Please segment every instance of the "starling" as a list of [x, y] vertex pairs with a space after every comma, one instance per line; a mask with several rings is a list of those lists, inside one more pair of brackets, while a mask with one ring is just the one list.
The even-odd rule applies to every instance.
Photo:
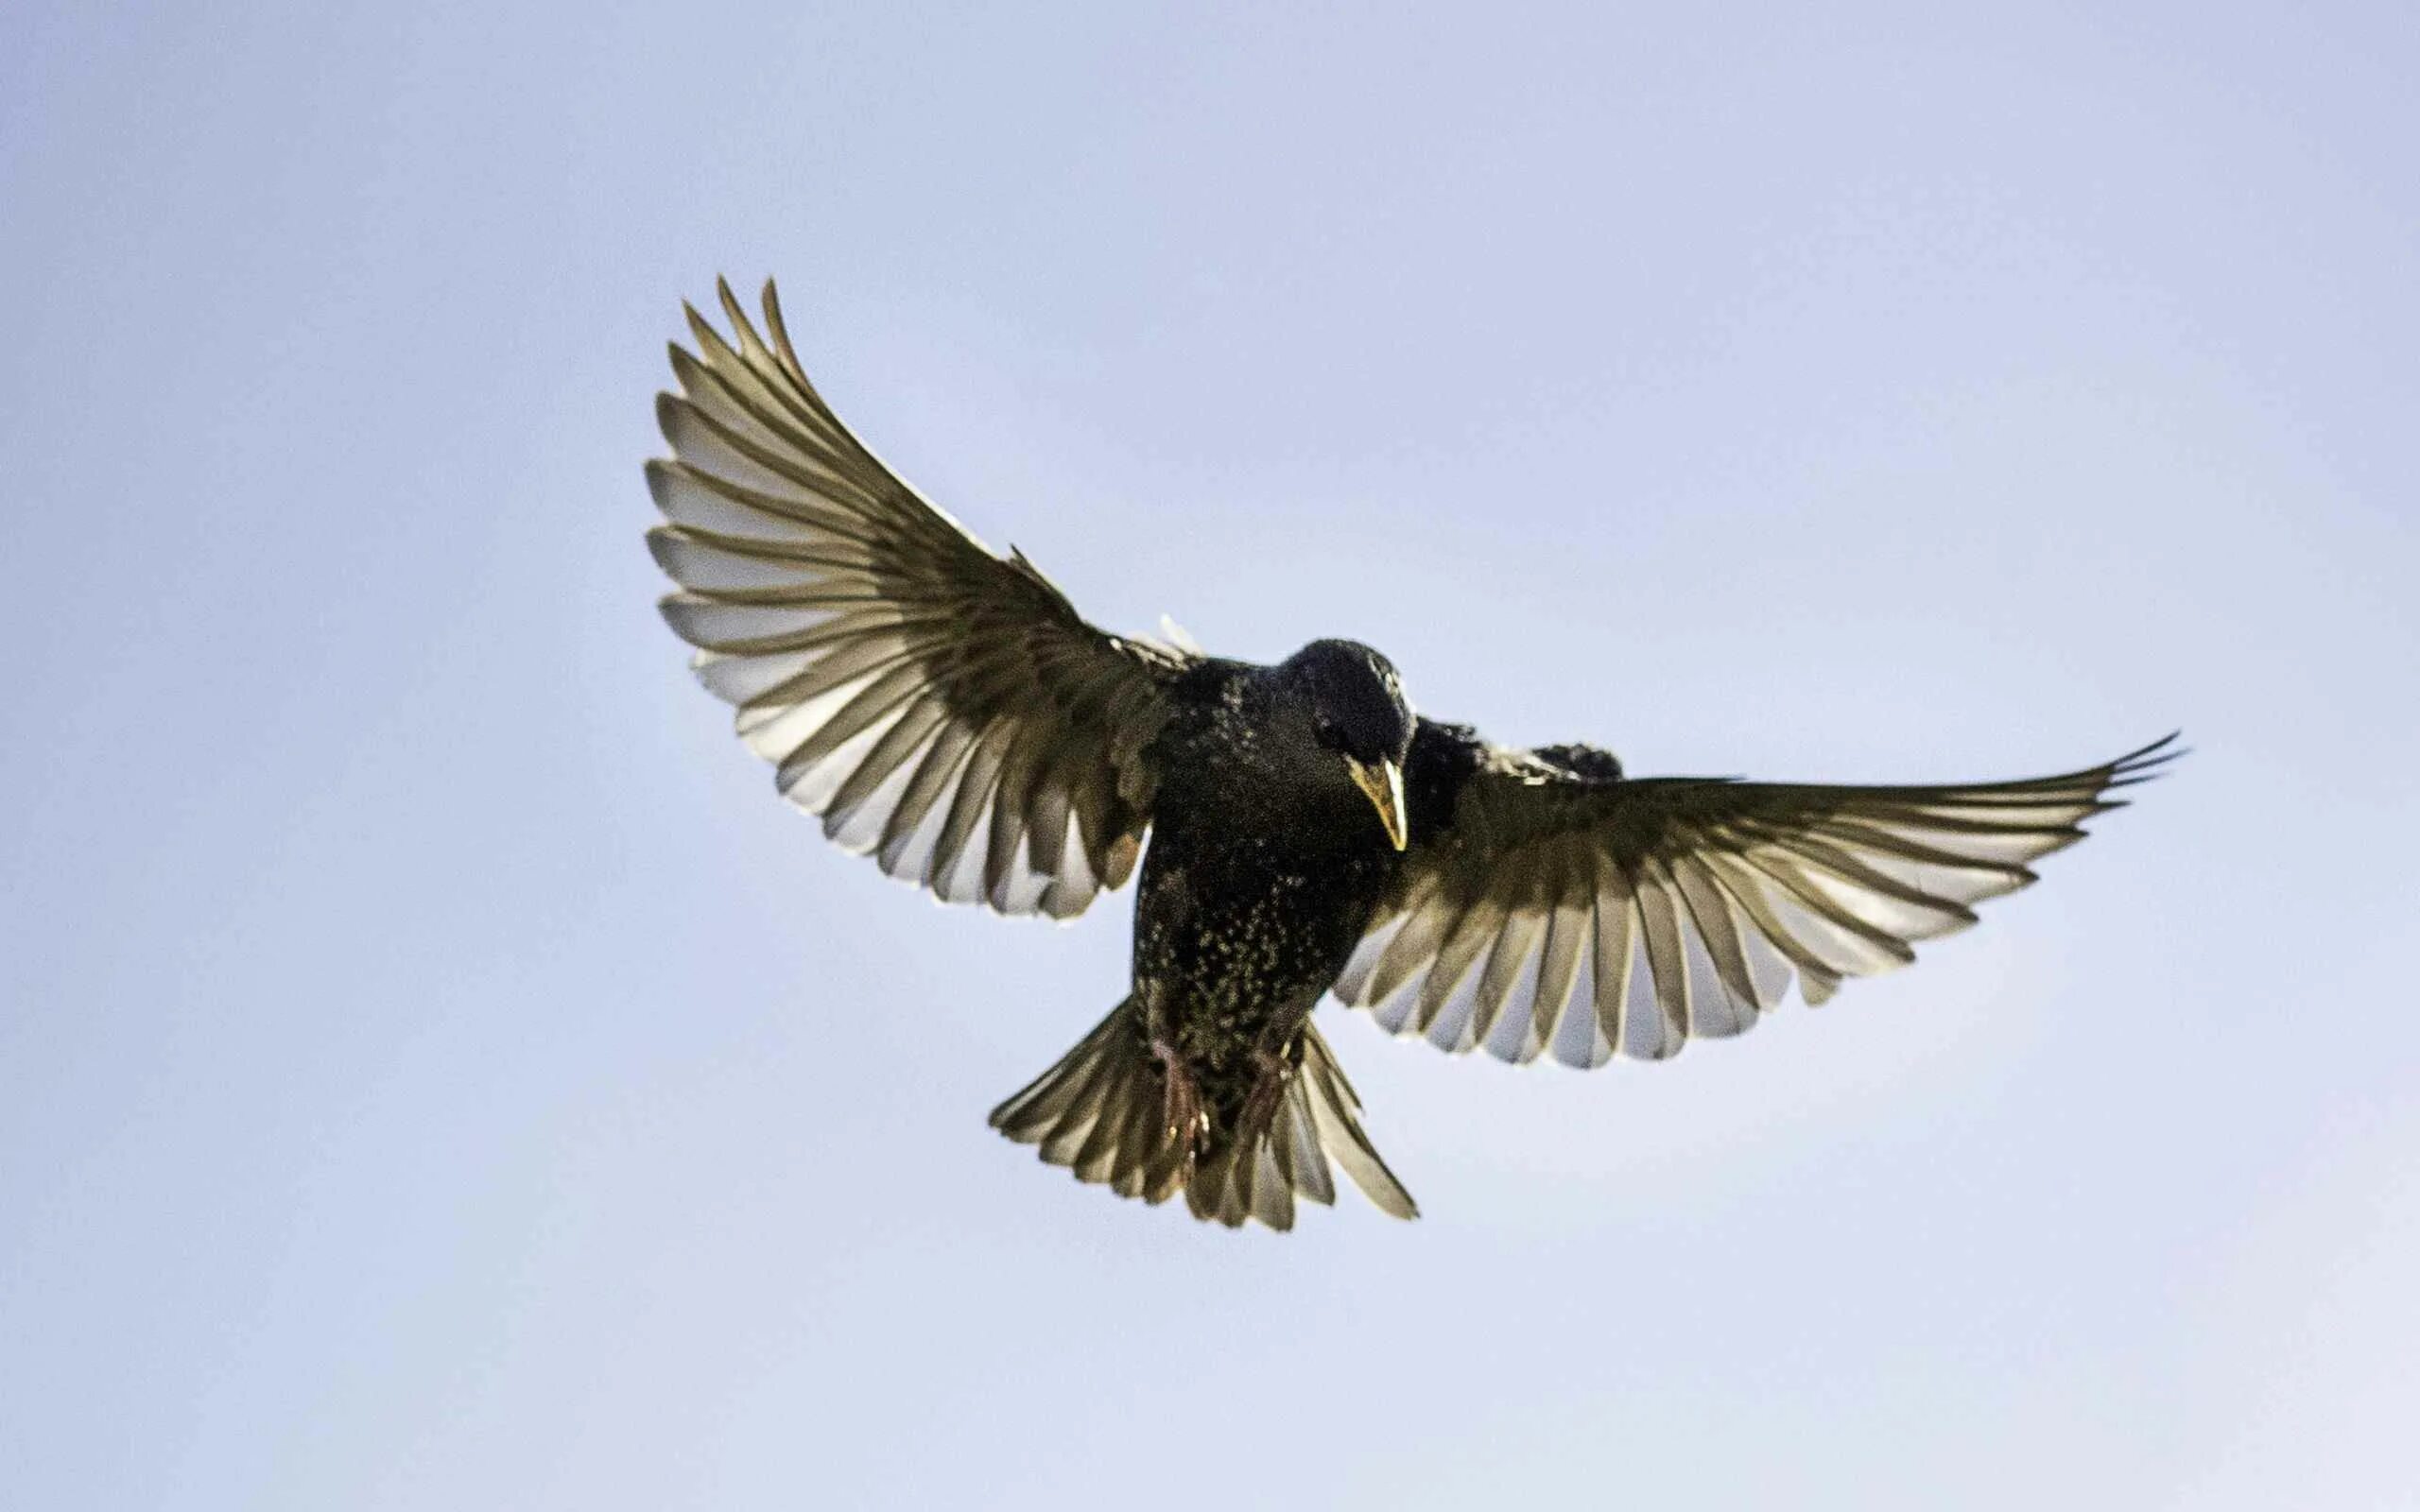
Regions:
[[1067, 919], [1141, 868], [1130, 992], [1074, 1049], [991, 1114], [993, 1126], [1079, 1178], [1156, 1205], [1181, 1192], [1197, 1218], [1288, 1229], [1298, 1198], [1332, 1203], [1336, 1165], [1384, 1212], [1409, 1219], [1416, 1207], [1363, 1130], [1357, 1098], [1311, 1016], [1325, 993], [1445, 1050], [1595, 1068], [1616, 1056], [1662, 1059], [1694, 1038], [1737, 1035], [1778, 1005], [1792, 980], [1812, 1005], [1841, 983], [1911, 961], [1912, 943], [1964, 928], [1976, 903], [2031, 884], [2030, 863], [2082, 837], [2081, 823], [2174, 756], [2173, 737], [2062, 777], [1940, 786], [1829, 786], [1627, 776], [1613, 754], [1583, 744], [1514, 750], [1415, 713], [1389, 660], [1353, 641], [1321, 640], [1270, 667], [1095, 628], [1020, 551], [998, 557], [893, 473], [835, 417], [797, 361], [769, 282], [760, 333], [723, 284], [729, 338], [688, 308], [696, 349], [669, 352], [681, 393], [659, 396], [658, 418], [674, 455], [645, 470], [665, 523], [648, 535], [654, 558], [679, 587], [661, 606], [709, 690], [736, 708], [736, 731], [831, 839], [945, 900]]

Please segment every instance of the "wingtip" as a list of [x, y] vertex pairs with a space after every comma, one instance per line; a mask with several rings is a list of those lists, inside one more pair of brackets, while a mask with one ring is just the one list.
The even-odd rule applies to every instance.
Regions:
[[807, 380], [789, 335], [781, 305], [775, 279], [769, 275], [764, 281], [761, 301], [768, 335], [780, 360], [787, 369], [791, 376], [812, 394], [813, 387]]
[[727, 278], [717, 274], [717, 300], [731, 328], [735, 339], [744, 351], [753, 350], [757, 344], [754, 329]]
[[2180, 728], [2111, 762], [2106, 768], [2109, 780], [2105, 786], [2112, 788], [2135, 784], [2163, 775], [2176, 762], [2191, 753], [2191, 747], [2177, 745], [2183, 733]]

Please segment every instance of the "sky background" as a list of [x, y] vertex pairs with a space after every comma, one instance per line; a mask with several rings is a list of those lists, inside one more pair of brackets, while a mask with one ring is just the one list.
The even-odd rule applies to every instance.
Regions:
[[[0, 820], [0, 1503], [29, 1508], [701, 1508], [1302, 1504], [2247, 1508], [2407, 1504], [2420, 1246], [2420, 1012], [2414, 1009], [2420, 427], [2420, 14], [2408, 6], [1887, 6], [1084, 8], [96, 5], [15, 0], [0, 12], [0, 439], [9, 499]], [[1512, 1069], [1394, 1040], [1334, 1005], [1322, 1017], [1424, 1219], [1400, 1226], [1349, 1194], [1285, 1237], [1222, 1232], [1080, 1187], [982, 1123], [1122, 994], [1129, 896], [1068, 929], [939, 907], [831, 848], [780, 802], [656, 617], [642, 476], [666, 339], [717, 274], [779, 277], [810, 370], [869, 441], [995, 546], [1021, 545], [1104, 626], [1149, 630], [1165, 610], [1219, 652], [1268, 660], [1325, 633], [1385, 648], [1421, 708], [1510, 741], [1599, 740], [1638, 771], [1897, 782], [2019, 776], [2095, 763], [2181, 725], [2197, 753], [1920, 966], [1660, 1065]]]

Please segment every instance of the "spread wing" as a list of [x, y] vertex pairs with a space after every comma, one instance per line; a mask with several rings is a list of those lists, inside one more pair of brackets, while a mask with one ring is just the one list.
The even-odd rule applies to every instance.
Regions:
[[2031, 884], [2031, 863], [2083, 837], [2082, 820], [2123, 804], [2107, 794], [2149, 778], [2176, 754], [2172, 736], [2105, 765], [2053, 778], [1947, 786], [1834, 786], [1753, 783], [1724, 779], [1626, 779], [1611, 756], [1581, 746], [1517, 751], [1484, 745], [1465, 730], [1422, 720], [1411, 749], [1406, 784], [1412, 846], [1397, 883], [1334, 989], [1349, 1005], [1371, 1007], [1390, 1032], [1419, 1034], [1456, 1053], [1482, 1044], [1501, 1059], [1526, 1062], [1546, 1050], [1566, 1064], [1592, 1068], [1618, 1054], [1650, 1060], [1674, 1055], [1690, 1037], [1739, 1034], [1779, 1003], [1794, 976], [1809, 1005], [1824, 1002], [1846, 976], [1874, 974], [1913, 960], [1913, 944], [1972, 924], [1974, 904]]
[[718, 287], [733, 341], [689, 309], [696, 355], [675, 344], [670, 357], [682, 392], [659, 395], [658, 419], [675, 456], [648, 463], [648, 485], [666, 522], [648, 537], [656, 560], [682, 587], [660, 606], [672, 629], [700, 649], [692, 664], [706, 687], [735, 707], [740, 738], [777, 768], [778, 788], [843, 846], [953, 902], [983, 901], [1001, 912], [1070, 917], [1132, 872], [1156, 780], [1145, 751], [1167, 714], [1167, 689], [1189, 655], [1097, 630], [1019, 552], [1000, 558], [897, 477], [839, 421], [803, 373], [768, 282], [761, 337], [725, 285]]

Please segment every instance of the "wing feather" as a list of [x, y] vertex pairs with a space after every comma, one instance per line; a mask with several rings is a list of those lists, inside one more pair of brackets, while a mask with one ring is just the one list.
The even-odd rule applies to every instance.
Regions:
[[1132, 872], [1157, 779], [1147, 752], [1169, 713], [1168, 691], [1193, 655], [1096, 629], [1022, 554], [997, 557], [896, 475], [838, 420], [800, 367], [769, 282], [761, 334], [725, 284], [717, 288], [728, 335], [693, 308], [683, 307], [695, 350], [670, 349], [678, 392], [658, 396], [658, 421], [674, 455], [647, 464], [648, 486], [666, 522], [648, 534], [652, 555], [679, 588], [661, 606], [670, 627], [699, 649], [693, 666], [708, 689], [732, 705], [742, 740], [775, 767], [778, 788], [849, 849], [875, 853], [885, 870], [953, 901], [983, 901], [998, 911], [1070, 917]]
[[1345, 1002], [1375, 1010], [1382, 1024], [1458, 1050], [1482, 1043], [1500, 1057], [1523, 1062], [1547, 1051], [1564, 1063], [1591, 1067], [1616, 1056], [1663, 1059], [1693, 1039], [1739, 1034], [1779, 1005], [1793, 980], [1810, 1005], [1827, 1001], [1844, 978], [1889, 971], [1914, 959], [1914, 944], [1970, 927], [1976, 904], [2031, 885], [2031, 863], [2082, 838], [2083, 821], [2124, 804], [2110, 792], [2152, 778], [2179, 754], [2172, 736], [2098, 766], [2045, 778], [1934, 787], [1765, 784], [1705, 779], [1628, 780], [1611, 757], [1580, 746], [1519, 751], [1489, 747], [1460, 728], [1421, 721], [1407, 775], [1413, 844], [1395, 885], [1335, 989]]

